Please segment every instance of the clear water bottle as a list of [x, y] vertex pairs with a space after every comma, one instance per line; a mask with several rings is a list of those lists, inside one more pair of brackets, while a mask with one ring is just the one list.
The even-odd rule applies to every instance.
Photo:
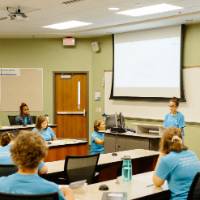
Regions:
[[122, 177], [123, 181], [128, 182], [132, 180], [132, 164], [131, 157], [129, 156], [125, 156], [121, 159], [123, 160], [122, 167]]

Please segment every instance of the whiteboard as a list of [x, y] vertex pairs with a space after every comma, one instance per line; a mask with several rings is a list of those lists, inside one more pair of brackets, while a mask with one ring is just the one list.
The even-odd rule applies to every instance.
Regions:
[[[125, 117], [139, 118], [150, 119], [154, 119], [163, 120], [165, 115], [168, 111], [169, 113], [168, 102], [153, 102], [133, 100], [109, 100], [111, 90], [112, 80], [112, 72], [104, 72], [105, 89], [104, 94], [104, 108], [106, 114], [112, 114], [116, 112], [122, 112]], [[183, 70], [184, 92], [185, 92], [186, 102], [181, 102], [179, 106], [179, 111], [183, 113], [185, 117], [185, 121], [190, 122], [200, 122], [200, 66], [195, 68], [187, 68]]]
[[[9, 70], [7, 74], [1, 74], [0, 77], [0, 110], [3, 111], [19, 111], [19, 107], [22, 102], [24, 102], [28, 104], [30, 110], [33, 111], [42, 111], [43, 109], [43, 69], [41, 68], [5, 68]], [[0, 68], [2, 72], [2, 70], [4, 68]]]

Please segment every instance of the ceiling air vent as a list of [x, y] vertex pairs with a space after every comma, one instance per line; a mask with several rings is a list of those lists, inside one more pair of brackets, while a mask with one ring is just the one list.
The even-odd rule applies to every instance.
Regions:
[[71, 4], [76, 3], [84, 0], [67, 0], [62, 2], [62, 3], [66, 5], [67, 5]]

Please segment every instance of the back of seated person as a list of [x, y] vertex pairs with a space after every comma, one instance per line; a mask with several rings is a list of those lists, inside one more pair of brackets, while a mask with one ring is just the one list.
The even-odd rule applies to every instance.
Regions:
[[25, 103], [21, 103], [20, 108], [20, 115], [18, 116], [16, 116], [15, 121], [17, 125], [28, 125], [33, 124], [33, 121], [31, 116], [30, 115], [29, 108], [27, 104]]
[[58, 192], [59, 196], [59, 200], [63, 200], [67, 197], [67, 200], [72, 200], [74, 199], [70, 189], [64, 187], [60, 190], [57, 184], [48, 181], [40, 177], [37, 173], [39, 163], [43, 161], [43, 160], [47, 154], [48, 149], [45, 142], [40, 135], [29, 131], [24, 131], [19, 134], [13, 143], [11, 147], [11, 155], [12, 159], [18, 168], [18, 172], [7, 177], [0, 177], [0, 192], [8, 193], [23, 194], [47, 194], [49, 193]]
[[45, 141], [49, 141], [57, 139], [56, 138], [56, 136], [53, 130], [49, 127], [48, 126], [48, 120], [46, 116], [39, 116], [37, 119], [36, 126], [32, 131], [37, 133], [42, 136]]
[[160, 148], [160, 155], [158, 160], [153, 178], [154, 185], [159, 187], [163, 185], [165, 180], [168, 182], [169, 189], [171, 193], [171, 200], [187, 200], [188, 193], [194, 177], [196, 173], [200, 171], [200, 162], [195, 153], [187, 149], [187, 148], [183, 143], [182, 139], [181, 130], [177, 128], [169, 128], [164, 131], [161, 141]]
[[[7, 132], [2, 134], [1, 133], [0, 142], [0, 164], [3, 165], [14, 165], [14, 164], [11, 157], [10, 153], [10, 149], [14, 140], [15, 136], [11, 133]], [[44, 162], [41, 162], [39, 165], [38, 170], [39, 174], [46, 174], [48, 170], [48, 169]]]

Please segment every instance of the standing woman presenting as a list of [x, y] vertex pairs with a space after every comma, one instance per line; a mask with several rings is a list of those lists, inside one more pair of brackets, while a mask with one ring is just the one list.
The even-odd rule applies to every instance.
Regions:
[[21, 103], [20, 108], [20, 115], [15, 117], [16, 124], [21, 125], [28, 125], [33, 124], [32, 117], [30, 115], [29, 108], [27, 104], [25, 103]]
[[172, 97], [174, 98], [170, 99], [169, 103], [170, 113], [166, 114], [165, 117], [163, 125], [166, 128], [175, 127], [180, 129], [182, 134], [182, 136], [184, 136], [184, 132], [183, 130], [185, 126], [185, 124], [184, 115], [180, 112], [178, 111], [179, 101], [176, 97]]

